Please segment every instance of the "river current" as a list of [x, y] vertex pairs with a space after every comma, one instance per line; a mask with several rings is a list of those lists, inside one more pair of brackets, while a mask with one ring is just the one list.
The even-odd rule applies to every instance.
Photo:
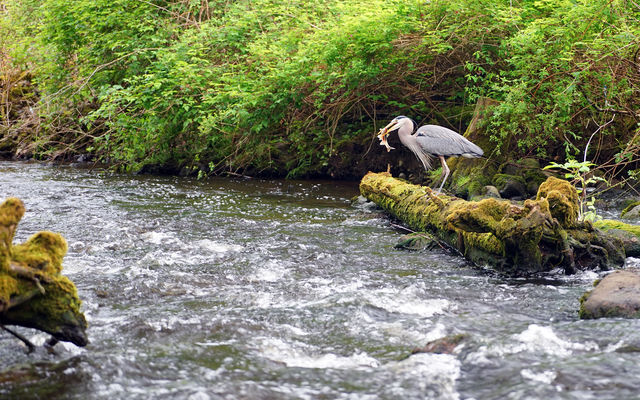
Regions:
[[[0, 398], [14, 399], [486, 399], [640, 399], [640, 321], [619, 319], [579, 320], [579, 298], [601, 274], [593, 272], [537, 280], [505, 279], [443, 250], [411, 252], [393, 248], [403, 232], [374, 205], [351, 199], [358, 194], [357, 183], [239, 179], [195, 179], [172, 177], [137, 176], [5, 161], [0, 164], [0, 201], [13, 195], [24, 200], [27, 209], [14, 241], [21, 242], [42, 229], [61, 233], [70, 244], [62, 272], [76, 284], [89, 325], [89, 345], [82, 349], [68, 343], [57, 343], [55, 355], [41, 348], [29, 355], [17, 339], [0, 331]], [[410, 353], [432, 341], [455, 333], [468, 335], [452, 354]], [[15, 328], [38, 345], [49, 336], [30, 329]]]

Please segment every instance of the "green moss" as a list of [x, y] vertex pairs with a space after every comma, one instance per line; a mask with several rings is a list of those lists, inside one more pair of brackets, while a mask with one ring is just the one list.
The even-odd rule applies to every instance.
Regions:
[[511, 175], [502, 173], [498, 173], [493, 176], [491, 180], [493, 185], [499, 188], [502, 187], [510, 181], [512, 180], [516, 181], [526, 187], [526, 183], [524, 178], [520, 176], [515, 175]]
[[576, 226], [578, 219], [579, 210], [578, 201], [578, 195], [576, 189], [567, 181], [553, 177], [550, 177], [540, 185], [536, 198], [538, 200], [545, 198], [548, 202], [550, 211], [552, 216], [557, 219], [562, 226], [568, 228]]
[[498, 239], [491, 233], [482, 233], [465, 232], [463, 235], [465, 242], [465, 249], [475, 248], [473, 247], [479, 248], [488, 253], [498, 255], [504, 255], [504, 247], [503, 242]]
[[10, 325], [18, 325], [37, 329], [51, 334], [59, 340], [67, 340], [83, 347], [87, 342], [85, 331], [87, 326], [86, 320], [80, 309], [81, 302], [74, 284], [66, 277], [61, 274], [63, 258], [67, 250], [67, 242], [58, 234], [46, 231], [35, 234], [24, 243], [13, 247], [12, 243], [15, 230], [24, 212], [24, 205], [19, 199], [11, 198], [0, 205], [0, 234], [2, 238], [0, 245], [0, 263], [3, 267], [0, 271], [0, 307], [4, 312], [0, 314], [0, 323]]
[[593, 292], [591, 291], [587, 291], [581, 296], [579, 300], [580, 304], [579, 313], [579, 318], [584, 319], [589, 319], [594, 317], [585, 309], [584, 305], [587, 300], [591, 294]]
[[640, 201], [634, 201], [626, 206], [622, 211], [620, 217], [624, 217], [627, 213], [637, 206], [640, 205]]
[[0, 226], [10, 227], [11, 226], [16, 226], [21, 219], [24, 214], [25, 210], [24, 204], [20, 199], [16, 198], [9, 198], [0, 205]]
[[[78, 326], [86, 330], [87, 324], [86, 319], [80, 310], [81, 302], [78, 297], [76, 287], [67, 277], [60, 275], [45, 286], [46, 293], [35, 297], [22, 305], [11, 309], [6, 314], [6, 318], [16, 324], [32, 327], [55, 335], [63, 332], [66, 326]], [[21, 292], [26, 292], [37, 289], [35, 284], [24, 280], [21, 284]]]
[[7, 272], [9, 268], [11, 249], [14, 234], [18, 223], [24, 214], [25, 210], [24, 205], [20, 199], [14, 198], [9, 198], [0, 205], [0, 273]]
[[18, 283], [15, 278], [8, 275], [0, 275], [0, 310], [6, 307], [9, 303], [11, 296], [18, 293]]
[[[599, 234], [589, 224], [577, 223], [571, 198], [576, 192], [566, 181], [549, 179], [537, 200], [527, 200], [521, 205], [493, 198], [484, 199], [477, 202], [470, 202], [445, 195], [433, 196], [429, 188], [408, 184], [395, 179], [388, 174], [369, 173], [363, 178], [360, 185], [362, 195], [373, 201], [388, 212], [406, 223], [415, 231], [427, 231], [461, 251], [467, 258], [479, 264], [488, 264], [503, 272], [518, 274], [538, 273], [560, 267], [571, 273], [577, 268], [616, 268], [623, 264], [624, 260], [621, 242], [607, 235]], [[572, 229], [566, 228], [566, 224], [572, 224]]]
[[62, 261], [67, 251], [67, 244], [65, 240], [61, 235], [51, 232], [45, 231], [37, 233], [32, 236], [24, 243], [13, 247], [13, 252], [12, 259], [17, 262], [27, 266], [44, 272], [48, 274], [55, 275], [60, 273], [62, 269]]
[[496, 169], [485, 162], [479, 160], [460, 157], [458, 158], [450, 158], [447, 162], [452, 172], [450, 177], [449, 189], [457, 196], [463, 198], [469, 198], [478, 195], [482, 192], [482, 188], [490, 183], [488, 177]]
[[606, 231], [614, 229], [622, 230], [630, 233], [639, 238], [640, 238], [640, 225], [633, 225], [625, 223], [620, 221], [604, 219], [606, 220], [602, 220], [596, 221], [592, 224], [597, 228]]

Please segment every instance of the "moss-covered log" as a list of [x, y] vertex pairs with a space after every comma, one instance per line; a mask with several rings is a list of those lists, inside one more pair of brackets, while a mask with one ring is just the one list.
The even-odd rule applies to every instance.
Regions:
[[551, 177], [540, 186], [536, 200], [526, 200], [523, 205], [517, 205], [505, 200], [491, 198], [475, 202], [471, 202], [445, 195], [436, 196], [428, 187], [418, 186], [393, 178], [387, 173], [369, 173], [360, 182], [360, 193], [415, 230], [429, 232], [459, 251], [475, 264], [488, 265], [501, 272], [513, 275], [526, 275], [551, 271], [559, 268], [568, 273], [588, 269], [609, 269], [621, 267], [624, 263], [625, 254], [621, 241], [596, 229], [590, 223], [578, 221], [578, 197], [574, 187], [567, 182]]
[[61, 274], [63, 258], [67, 250], [67, 244], [63, 237], [53, 232], [38, 232], [24, 243], [14, 246], [12, 242], [17, 226], [25, 211], [24, 203], [16, 198], [10, 198], [0, 205], [0, 325], [17, 325], [37, 329], [51, 334], [56, 340], [68, 341], [82, 347], [88, 343], [86, 333], [87, 323], [83, 314], [80, 310], [80, 302], [75, 285], [66, 277]]

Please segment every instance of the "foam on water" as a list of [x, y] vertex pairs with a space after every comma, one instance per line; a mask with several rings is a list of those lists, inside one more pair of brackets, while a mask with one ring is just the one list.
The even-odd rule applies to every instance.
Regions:
[[411, 356], [404, 360], [397, 362], [391, 362], [383, 367], [393, 372], [397, 378], [393, 383], [389, 391], [401, 398], [405, 395], [406, 391], [413, 393], [417, 391], [422, 393], [422, 398], [429, 399], [434, 398], [446, 400], [458, 400], [460, 396], [456, 389], [456, 383], [460, 376], [461, 372], [461, 362], [454, 356], [446, 354], [439, 354], [419, 353]]
[[203, 239], [195, 242], [195, 244], [201, 249], [209, 252], [216, 253], [237, 252], [243, 250], [243, 246], [234, 244], [221, 243], [216, 241], [214, 241], [207, 239]]
[[557, 373], [554, 371], [547, 370], [549, 371], [536, 372], [530, 369], [523, 369], [520, 373], [523, 378], [530, 380], [536, 383], [548, 384], [552, 384], [557, 377]]
[[514, 335], [505, 343], [492, 343], [484, 346], [480, 346], [478, 350], [468, 355], [467, 360], [475, 364], [491, 364], [489, 358], [500, 359], [506, 356], [522, 353], [534, 354], [537, 356], [544, 354], [556, 358], [565, 358], [570, 356], [577, 352], [597, 351], [599, 347], [595, 342], [576, 343], [565, 340], [561, 338], [556, 334], [551, 326], [542, 326], [535, 324], [531, 324], [523, 332]]
[[280, 362], [289, 367], [332, 369], [347, 369], [374, 368], [379, 366], [379, 361], [363, 352], [355, 352], [349, 356], [342, 356], [331, 353], [312, 354], [305, 350], [305, 346], [299, 343], [296, 345], [277, 338], [262, 338], [260, 345], [260, 351], [263, 356], [273, 361]]
[[431, 317], [436, 314], [441, 314], [447, 309], [452, 309], [451, 303], [445, 299], [434, 299], [422, 298], [423, 291], [415, 286], [410, 286], [399, 290], [392, 288], [382, 288], [365, 294], [365, 298], [368, 303], [376, 307], [381, 308], [389, 312], [394, 313], [412, 314], [424, 317]]
[[289, 271], [283, 264], [285, 264], [281, 261], [272, 259], [267, 261], [264, 265], [257, 268], [253, 274], [248, 277], [250, 281], [255, 281], [276, 282], [284, 278]]
[[552, 355], [563, 357], [569, 356], [575, 351], [588, 351], [597, 349], [598, 345], [592, 342], [582, 343], [574, 343], [559, 338], [550, 326], [540, 326], [532, 323], [526, 330], [514, 337], [520, 343], [512, 346], [511, 351], [516, 352], [524, 351], [531, 352], [541, 352]]
[[425, 332], [420, 330], [407, 328], [402, 322], [395, 322], [393, 323], [379, 323], [381, 331], [388, 335], [389, 339], [388, 340], [394, 341], [400, 343], [412, 343], [416, 346], [422, 346], [429, 342], [439, 339], [447, 335], [447, 331], [445, 325], [440, 323], [436, 324], [432, 329]]
[[145, 324], [157, 332], [171, 330], [189, 325], [197, 327], [202, 323], [201, 319], [197, 317], [193, 317], [186, 319], [177, 316], [173, 316], [168, 318], [148, 319], [144, 321]]
[[158, 245], [172, 243], [176, 241], [176, 239], [174, 235], [165, 232], [151, 231], [140, 234], [140, 238], [149, 243]]

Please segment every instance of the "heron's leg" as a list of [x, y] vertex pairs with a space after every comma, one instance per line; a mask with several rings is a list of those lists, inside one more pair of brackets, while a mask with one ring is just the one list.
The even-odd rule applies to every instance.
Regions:
[[442, 192], [441, 191], [449, 175], [450, 171], [447, 164], [445, 159], [444, 156], [440, 155], [439, 158], [441, 162], [443, 169], [443, 178], [440, 186], [438, 190], [438, 194]]

